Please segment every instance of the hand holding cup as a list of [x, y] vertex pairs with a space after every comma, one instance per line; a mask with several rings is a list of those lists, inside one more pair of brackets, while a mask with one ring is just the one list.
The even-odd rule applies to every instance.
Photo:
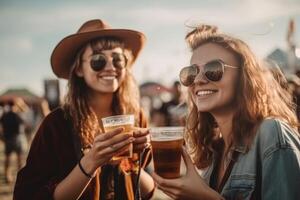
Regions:
[[149, 133], [149, 129], [143, 128], [141, 128], [135, 127], [133, 132], [133, 136], [135, 139], [133, 143], [133, 152], [136, 153], [141, 153], [146, 147], [150, 146], [150, 140]]
[[108, 163], [113, 157], [114, 156], [118, 155], [126, 149], [128, 149], [129, 145], [134, 141], [132, 134], [128, 133], [121, 134], [124, 130], [124, 128], [117, 128], [102, 134], [97, 135], [94, 140], [94, 142], [91, 148], [82, 159], [81, 163], [88, 174], [93, 174], [97, 168], [102, 166], [103, 165]]

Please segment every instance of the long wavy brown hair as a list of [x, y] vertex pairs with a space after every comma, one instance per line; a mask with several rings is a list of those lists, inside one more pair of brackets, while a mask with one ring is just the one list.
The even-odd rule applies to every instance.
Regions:
[[80, 136], [83, 147], [90, 145], [93, 142], [95, 134], [101, 131], [97, 117], [93, 110], [89, 105], [88, 100], [88, 88], [83, 78], [76, 75], [75, 70], [77, 67], [81, 67], [82, 61], [82, 55], [89, 44], [94, 52], [98, 52], [102, 50], [107, 50], [119, 47], [122, 48], [127, 59], [127, 62], [125, 78], [118, 89], [113, 95], [113, 99], [111, 109], [113, 114], [135, 114], [135, 124], [138, 125], [140, 118], [140, 105], [139, 101], [140, 97], [139, 90], [131, 71], [132, 65], [131, 66], [132, 56], [131, 51], [124, 48], [124, 43], [117, 38], [111, 37], [104, 37], [91, 41], [78, 52], [69, 76], [68, 89], [64, 102], [63, 107], [66, 112], [71, 118], [74, 130], [76, 130]]
[[[246, 43], [238, 39], [222, 33], [215, 26], [205, 25], [200, 25], [186, 35], [186, 40], [192, 51], [204, 44], [210, 42], [215, 43], [235, 53], [239, 60], [240, 64], [239, 77], [236, 96], [234, 101], [237, 108], [232, 121], [232, 133], [230, 147], [243, 143], [248, 151], [256, 133], [256, 130], [263, 119], [270, 117], [275, 117], [289, 124], [296, 129], [298, 125], [297, 119], [295, 113], [295, 106], [292, 102], [290, 96], [287, 91], [283, 89], [275, 79], [270, 75], [267, 79], [265, 76], [266, 71], [263, 62], [259, 62]], [[217, 152], [216, 141], [219, 141], [219, 134], [218, 126], [213, 116], [207, 112], [199, 112], [189, 93], [188, 103], [189, 107], [189, 114], [187, 120], [187, 144], [190, 145], [190, 149], [193, 156], [194, 161], [198, 168], [204, 168], [212, 163], [213, 152]]]

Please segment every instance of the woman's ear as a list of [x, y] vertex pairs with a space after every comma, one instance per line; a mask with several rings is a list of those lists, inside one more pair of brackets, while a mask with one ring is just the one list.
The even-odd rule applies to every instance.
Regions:
[[78, 77], [83, 77], [83, 74], [82, 67], [81, 67], [77, 65], [75, 69], [75, 72]]

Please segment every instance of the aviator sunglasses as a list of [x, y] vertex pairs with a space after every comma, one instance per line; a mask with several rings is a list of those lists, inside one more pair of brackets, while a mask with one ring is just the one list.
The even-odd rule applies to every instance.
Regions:
[[180, 75], [179, 76], [181, 84], [185, 86], [189, 86], [193, 84], [195, 79], [200, 72], [208, 81], [216, 82], [221, 80], [223, 76], [225, 68], [225, 67], [237, 69], [239, 67], [229, 65], [224, 63], [223, 61], [218, 59], [219, 60], [213, 60], [203, 65], [200, 65], [194, 64], [190, 66], [185, 67], [180, 71]]
[[[91, 56], [90, 65], [93, 70], [97, 72], [103, 70], [105, 67], [108, 61], [108, 56], [104, 54], [100, 53], [99, 53]], [[112, 53], [111, 58], [112, 56], [112, 63], [115, 68], [119, 70], [120, 70], [126, 67], [127, 63], [127, 59], [125, 55], [120, 53]]]

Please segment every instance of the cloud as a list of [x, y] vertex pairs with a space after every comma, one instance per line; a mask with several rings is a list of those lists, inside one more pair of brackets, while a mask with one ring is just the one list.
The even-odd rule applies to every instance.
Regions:
[[5, 49], [15, 49], [15, 51], [18, 51], [24, 53], [29, 53], [31, 52], [33, 48], [33, 44], [31, 39], [29, 38], [4, 38], [6, 39], [1, 39], [0, 44], [1, 42], [1, 46]]
[[17, 56], [23, 56], [32, 53], [33, 49], [33, 43], [32, 39], [23, 37], [12, 37], [8, 36], [10, 37], [1, 37], [0, 40], [0, 52], [2, 60], [2, 64], [6, 59], [4, 58], [9, 58]]
[[231, 4], [231, 7], [236, 9], [236, 14], [240, 17], [234, 21], [236, 21], [237, 20], [247, 24], [248, 23], [259, 23], [259, 22], [268, 20], [284, 16], [288, 16], [299, 15], [300, 11], [300, 5], [299, 3], [295, 3], [291, 1], [273, 0], [267, 0], [263, 1], [257, 0], [246, 0], [239, 4], [233, 5], [235, 4]]

